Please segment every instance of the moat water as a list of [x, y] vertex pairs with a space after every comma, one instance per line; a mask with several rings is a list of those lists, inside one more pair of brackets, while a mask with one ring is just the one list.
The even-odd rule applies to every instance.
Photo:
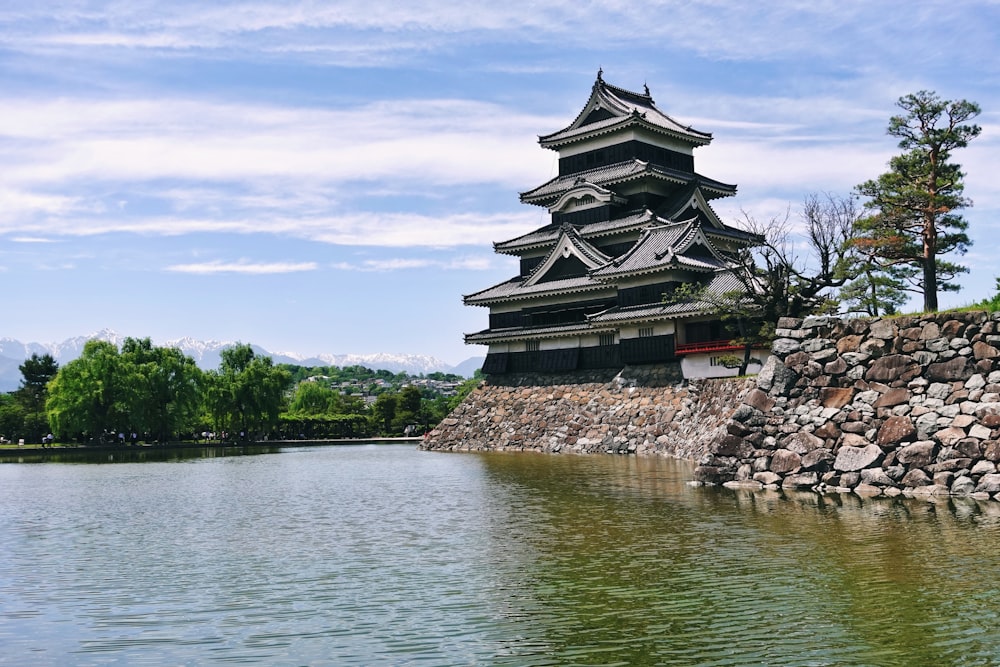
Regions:
[[9, 665], [827, 665], [1000, 665], [1000, 503], [759, 494], [689, 487], [690, 464], [650, 457], [424, 453], [406, 444], [286, 449], [276, 453], [149, 462], [52, 463], [0, 465], [0, 664]]

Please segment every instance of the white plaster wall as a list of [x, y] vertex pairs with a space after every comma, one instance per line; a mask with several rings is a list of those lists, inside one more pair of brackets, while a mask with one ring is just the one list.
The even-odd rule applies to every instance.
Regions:
[[639, 337], [639, 329], [653, 326], [653, 335], [656, 336], [674, 334], [676, 329], [674, 321], [668, 321], [651, 323], [644, 323], [640, 325], [623, 325], [620, 329], [620, 337], [623, 339]]
[[539, 350], [552, 350], [579, 347], [579, 337], [564, 337], [566, 338], [548, 339], [541, 339], [539, 342]]
[[[728, 368], [722, 365], [713, 365], [711, 360], [731, 353], [710, 353], [708, 354], [692, 354], [683, 356], [681, 362], [681, 369], [685, 379], [733, 377], [739, 372], [739, 368]], [[747, 375], [758, 374], [762, 366], [759, 360], [750, 363], [747, 369]], [[761, 357], [760, 351], [755, 351], [754, 358]]]

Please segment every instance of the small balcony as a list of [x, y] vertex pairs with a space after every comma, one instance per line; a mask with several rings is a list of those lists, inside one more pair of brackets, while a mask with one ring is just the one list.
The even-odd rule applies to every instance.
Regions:
[[679, 356], [698, 353], [734, 352], [743, 350], [745, 346], [739, 345], [733, 345], [730, 339], [725, 339], [721, 340], [706, 341], [691, 343], [677, 344], [675, 348], [675, 354]]

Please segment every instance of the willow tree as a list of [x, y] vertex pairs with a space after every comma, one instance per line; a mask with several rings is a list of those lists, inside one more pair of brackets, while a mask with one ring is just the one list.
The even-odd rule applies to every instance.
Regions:
[[922, 91], [899, 98], [897, 104], [905, 113], [891, 117], [887, 133], [900, 139], [898, 146], [906, 151], [890, 160], [888, 172], [857, 186], [857, 192], [867, 199], [865, 206], [874, 214], [860, 220], [857, 226], [857, 246], [882, 268], [899, 266], [916, 268], [912, 275], [912, 289], [923, 294], [924, 311], [938, 311], [938, 290], [955, 291], [959, 286], [952, 281], [958, 274], [967, 272], [968, 268], [940, 258], [950, 253], [964, 254], [971, 242], [966, 232], [968, 223], [956, 212], [972, 204], [963, 194], [963, 173], [959, 165], [951, 161], [952, 150], [966, 147], [971, 140], [980, 134], [981, 128], [968, 122], [980, 114], [980, 107], [974, 102], [942, 100], [933, 92]]
[[49, 384], [46, 408], [51, 426], [62, 439], [78, 438], [97, 440], [108, 434], [140, 434], [144, 437], [164, 441], [193, 427], [201, 405], [201, 373], [193, 360], [177, 349], [152, 346], [149, 338], [140, 339], [126, 338], [120, 351], [112, 342], [93, 340], [87, 342], [80, 357], [64, 365]]
[[239, 344], [222, 351], [220, 369], [207, 372], [207, 407], [217, 427], [235, 436], [238, 432], [242, 439], [255, 439], [268, 430], [276, 428], [285, 398], [285, 393], [291, 381], [291, 375], [287, 370], [274, 366], [271, 357], [257, 356], [249, 345]]
[[193, 359], [177, 348], [153, 346], [149, 338], [140, 339], [128, 338], [123, 342], [121, 353], [122, 380], [127, 388], [124, 394], [129, 416], [129, 427], [132, 431], [162, 442], [189, 431], [194, 427], [201, 407], [203, 374]]
[[91, 340], [85, 344], [81, 356], [61, 367], [48, 386], [46, 409], [51, 427], [61, 440], [78, 438], [94, 440], [100, 439], [105, 433], [123, 430], [127, 427], [129, 417], [126, 403], [125, 386], [122, 380], [122, 362], [117, 346], [107, 341]]

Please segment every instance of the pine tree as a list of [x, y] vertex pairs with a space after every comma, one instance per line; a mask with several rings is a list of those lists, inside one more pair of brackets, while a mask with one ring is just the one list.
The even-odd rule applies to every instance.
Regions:
[[897, 104], [905, 113], [891, 117], [887, 132], [900, 140], [898, 145], [906, 152], [891, 158], [888, 172], [857, 186], [858, 193], [867, 199], [866, 206], [874, 214], [858, 222], [856, 246], [881, 267], [915, 267], [914, 281], [924, 296], [924, 310], [932, 312], [938, 310], [938, 290], [955, 291], [960, 287], [952, 281], [957, 275], [969, 271], [966, 267], [941, 259], [941, 255], [952, 253], [963, 254], [971, 243], [966, 231], [968, 224], [957, 211], [972, 204], [963, 194], [963, 174], [959, 165], [950, 161], [952, 150], [964, 147], [981, 132], [981, 127], [967, 122], [980, 114], [980, 107], [974, 102], [941, 100], [934, 92], [922, 91], [901, 97]]

